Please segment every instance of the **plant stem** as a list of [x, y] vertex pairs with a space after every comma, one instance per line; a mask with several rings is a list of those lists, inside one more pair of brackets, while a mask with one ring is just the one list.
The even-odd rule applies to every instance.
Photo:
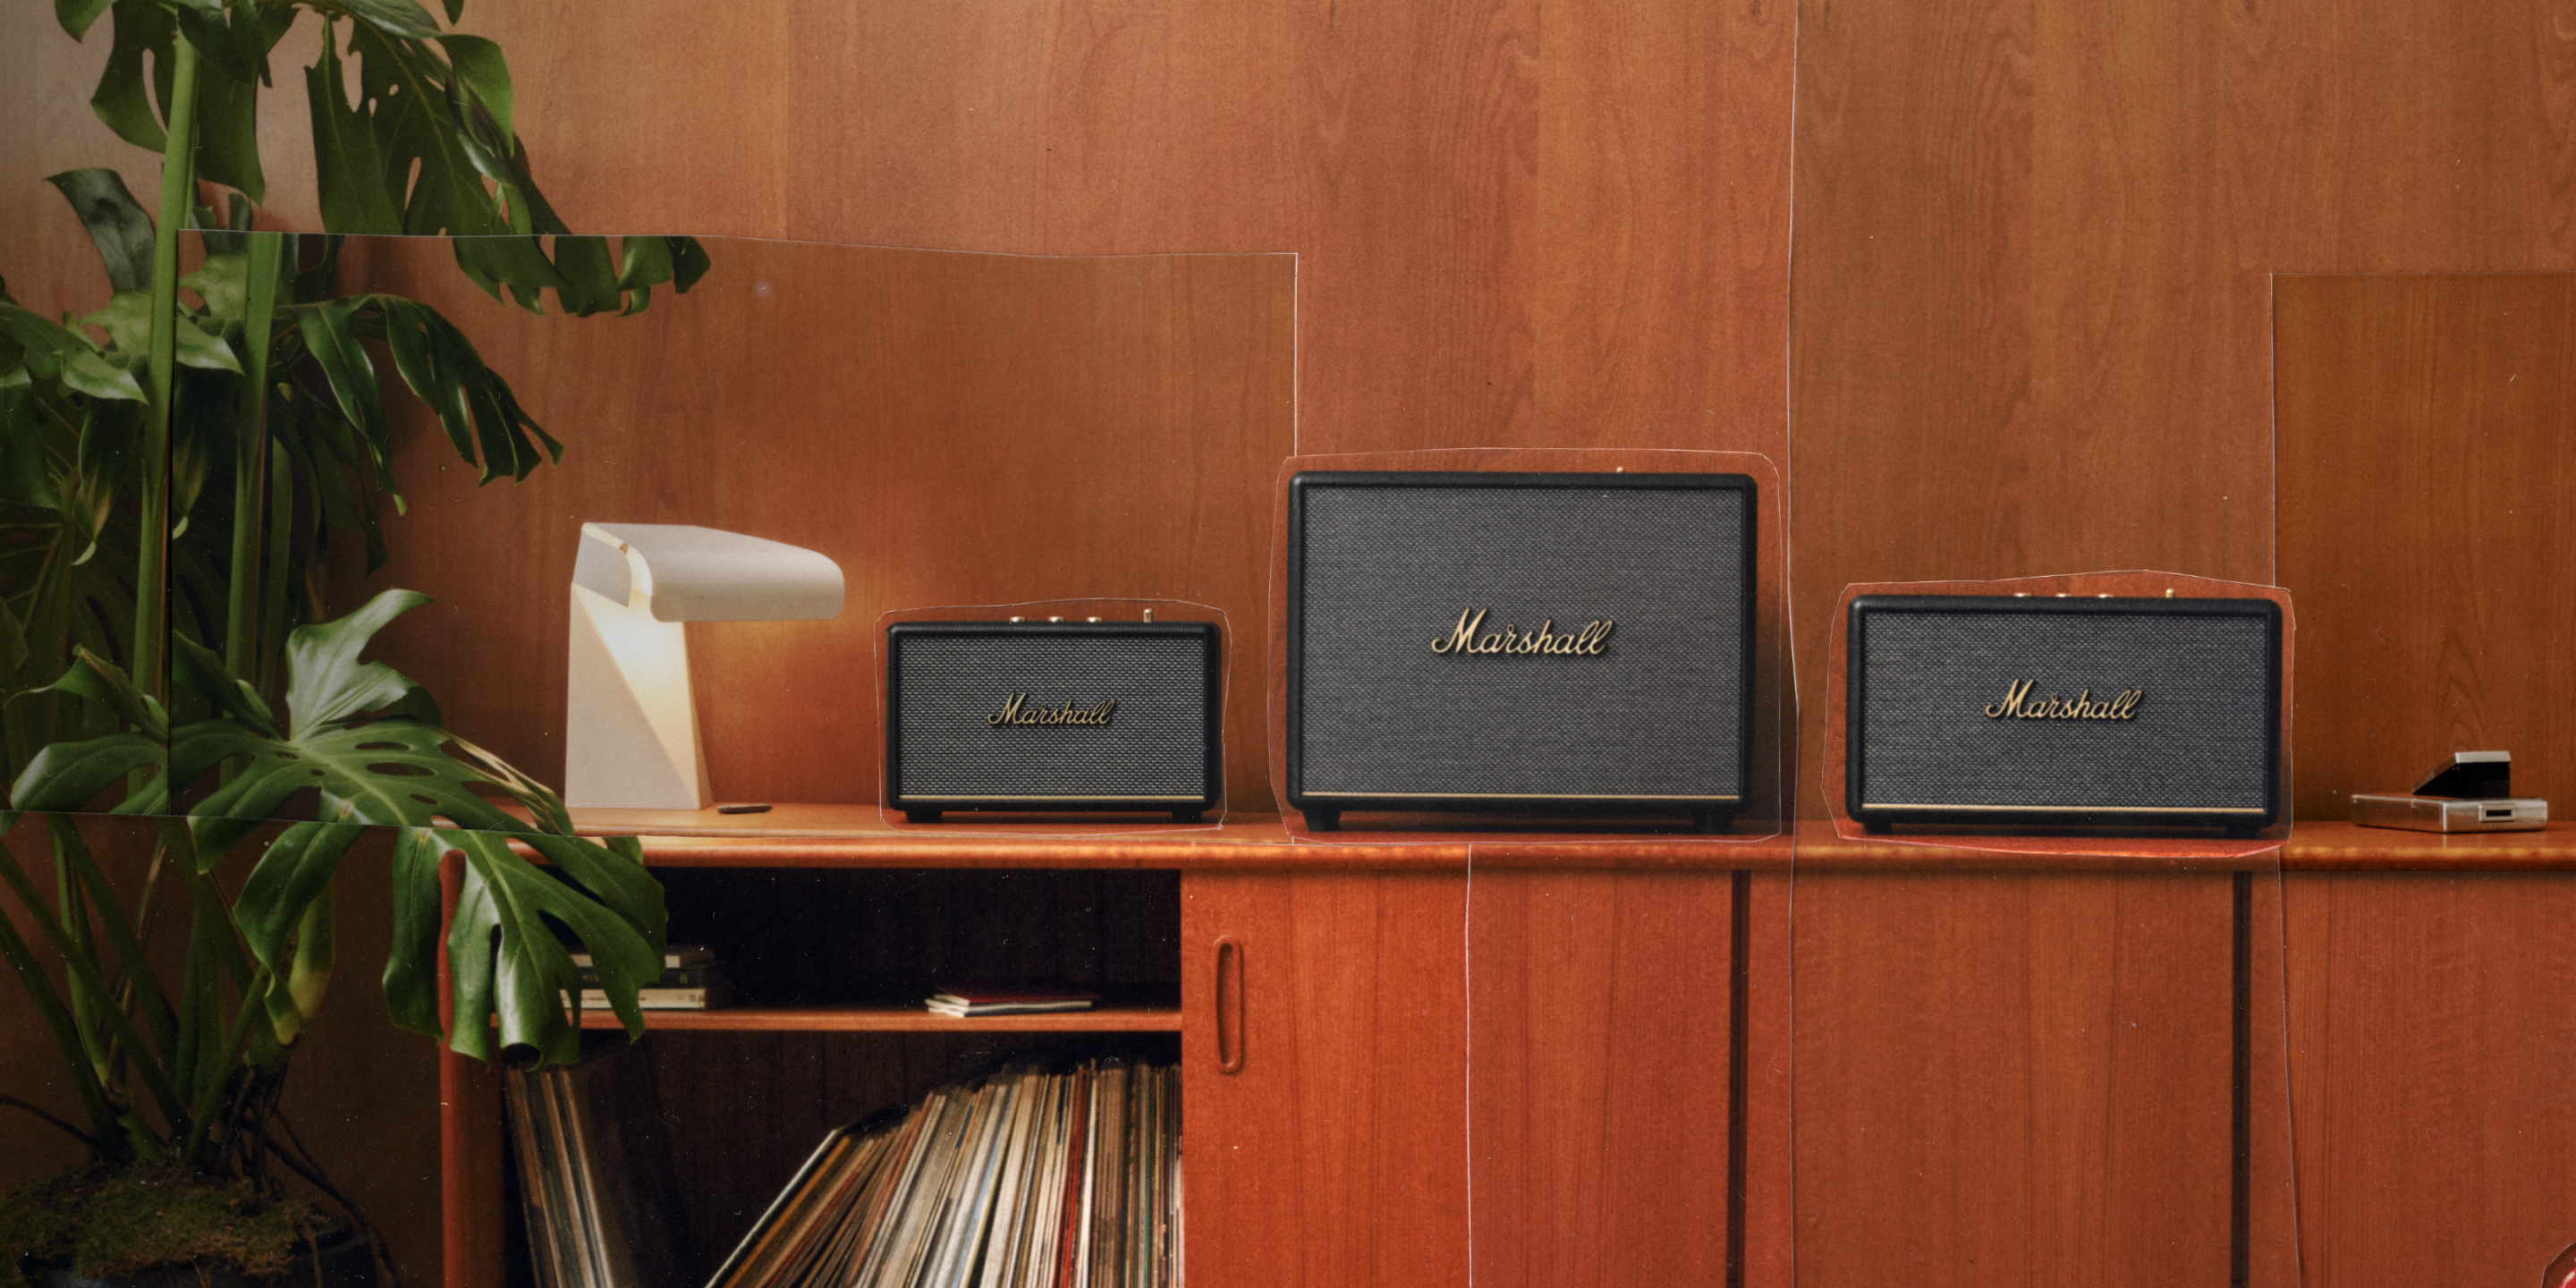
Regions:
[[237, 426], [234, 511], [226, 625], [225, 662], [233, 676], [258, 684], [254, 661], [261, 655], [260, 593], [264, 580], [258, 551], [265, 505], [269, 443], [266, 425], [272, 326], [284, 235], [253, 233], [249, 249], [249, 283], [245, 328], [250, 351]]
[[171, 435], [176, 409], [174, 366], [178, 279], [178, 239], [194, 197], [193, 158], [199, 54], [183, 31], [173, 36], [173, 74], [154, 245], [149, 372], [152, 407], [147, 417], [141, 473], [141, 524], [137, 579], [132, 678], [142, 691], [166, 703], [168, 695], [165, 661], [167, 608], [166, 572]]

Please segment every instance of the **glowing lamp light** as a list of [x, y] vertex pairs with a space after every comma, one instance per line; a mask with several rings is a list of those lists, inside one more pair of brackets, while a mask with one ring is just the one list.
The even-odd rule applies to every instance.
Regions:
[[832, 559], [810, 550], [747, 535], [690, 525], [585, 523], [572, 582], [564, 800], [574, 807], [701, 810], [713, 804], [693, 704], [683, 622], [720, 620], [819, 620], [837, 617], [844, 603], [842, 571]]

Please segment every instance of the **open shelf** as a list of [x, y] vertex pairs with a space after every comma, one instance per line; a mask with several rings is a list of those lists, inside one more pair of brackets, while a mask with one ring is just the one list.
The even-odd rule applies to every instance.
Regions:
[[[763, 1032], [880, 1032], [965, 1034], [1019, 1032], [1086, 1033], [1179, 1032], [1182, 1026], [1178, 1007], [1128, 1006], [1099, 1007], [1088, 1011], [957, 1018], [931, 1013], [917, 1006], [862, 1007], [808, 1006], [719, 1008], [710, 1010], [645, 1010], [647, 1030]], [[585, 1009], [581, 1018], [585, 1029], [616, 1029], [620, 1024], [612, 1012]]]

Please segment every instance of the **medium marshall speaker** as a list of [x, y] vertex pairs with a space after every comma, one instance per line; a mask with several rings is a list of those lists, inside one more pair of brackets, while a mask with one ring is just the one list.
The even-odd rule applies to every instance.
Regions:
[[2278, 817], [2283, 624], [2278, 604], [2262, 599], [2069, 598], [1864, 595], [1850, 601], [1847, 646], [1847, 809], [1873, 832], [1897, 823], [2060, 825], [2116, 828], [2219, 827], [2250, 834]]
[[906, 622], [887, 628], [887, 803], [915, 822], [935, 822], [947, 810], [1169, 810], [1177, 821], [1196, 821], [1222, 797], [1219, 630], [1214, 623], [1092, 622]]
[[1724, 474], [1303, 472], [1289, 479], [1285, 631], [1286, 797], [1315, 830], [1332, 830], [1345, 810], [1686, 815], [1715, 831], [1743, 808], [1749, 756], [1756, 488], [1749, 476]]

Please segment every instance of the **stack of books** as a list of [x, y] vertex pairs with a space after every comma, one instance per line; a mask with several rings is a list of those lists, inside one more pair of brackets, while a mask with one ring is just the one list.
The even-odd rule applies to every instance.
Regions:
[[[718, 1009], [730, 1003], [730, 993], [712, 949], [703, 945], [673, 945], [666, 949], [661, 977], [638, 990], [638, 1005], [643, 1009], [688, 1010]], [[607, 1010], [610, 1003], [600, 983], [591, 954], [576, 951], [571, 957], [581, 971], [583, 988], [579, 1002], [583, 1010]]]
[[816, 1151], [710, 1281], [710, 1288], [785, 1288], [898, 1285], [926, 1288], [1166, 1288], [1179, 1282], [1181, 1252], [1179, 1077], [1175, 1068], [1102, 1058], [1055, 1071], [1019, 1064], [972, 1083], [939, 1088], [911, 1111], [890, 1113], [835, 1132]]
[[1018, 981], [1009, 983], [943, 984], [924, 1004], [929, 1011], [958, 1018], [1015, 1014], [1088, 1011], [1098, 1002], [1097, 994], [1069, 989], [1059, 983]]

